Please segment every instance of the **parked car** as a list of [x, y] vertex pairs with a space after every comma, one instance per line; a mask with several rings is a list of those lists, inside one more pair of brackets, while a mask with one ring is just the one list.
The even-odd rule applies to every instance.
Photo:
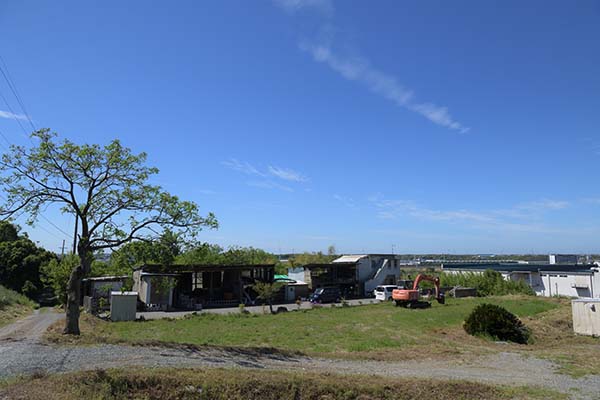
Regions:
[[341, 293], [340, 288], [336, 287], [326, 287], [322, 288], [318, 288], [310, 295], [309, 300], [312, 303], [327, 303], [336, 302], [336, 303], [341, 301]]
[[396, 285], [380, 285], [382, 286], [377, 286], [374, 291], [375, 297], [376, 300], [385, 301], [391, 300], [392, 298], [392, 292], [393, 290], [398, 288], [398, 286]]

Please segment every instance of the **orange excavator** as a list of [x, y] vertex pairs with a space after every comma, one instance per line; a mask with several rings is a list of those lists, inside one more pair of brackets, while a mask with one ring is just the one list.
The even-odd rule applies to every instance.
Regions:
[[419, 274], [414, 281], [412, 289], [394, 289], [392, 293], [392, 298], [395, 302], [397, 306], [401, 306], [407, 308], [427, 308], [431, 306], [431, 302], [421, 301], [420, 298], [419, 285], [421, 281], [429, 281], [434, 283], [436, 300], [441, 304], [445, 304], [445, 298], [440, 289], [440, 281], [439, 277], [435, 277]]

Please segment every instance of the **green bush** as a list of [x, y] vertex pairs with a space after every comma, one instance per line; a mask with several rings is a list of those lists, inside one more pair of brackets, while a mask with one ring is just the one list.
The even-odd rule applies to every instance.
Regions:
[[497, 340], [509, 341], [522, 344], [526, 344], [530, 338], [530, 331], [519, 319], [519, 318], [502, 307], [496, 305], [483, 303], [477, 306], [471, 313], [464, 322], [464, 328], [467, 333], [474, 336], [487, 336]]
[[68, 255], [59, 260], [54, 259], [41, 268], [42, 278], [41, 277], [42, 282], [53, 289], [54, 293], [58, 298], [61, 304], [66, 304], [67, 298], [67, 285], [72, 269], [80, 264], [79, 256], [75, 255]]
[[29, 306], [33, 307], [34, 303], [30, 299], [25, 296], [14, 291], [6, 288], [0, 285], [0, 310], [12, 305], [17, 304]]
[[440, 277], [441, 285], [445, 287], [451, 287], [455, 286], [470, 287], [476, 288], [479, 296], [503, 295], [514, 294], [536, 295], [534, 291], [526, 282], [519, 280], [520, 281], [505, 280], [499, 272], [489, 269], [482, 273], [476, 272], [452, 273], [443, 273]]

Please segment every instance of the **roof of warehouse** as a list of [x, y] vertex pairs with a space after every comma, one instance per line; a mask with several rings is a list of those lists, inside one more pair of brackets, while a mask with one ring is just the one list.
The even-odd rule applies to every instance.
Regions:
[[572, 264], [533, 264], [511, 263], [453, 263], [449, 264], [443, 264], [442, 268], [445, 270], [467, 270], [480, 271], [489, 269], [501, 272], [537, 272], [541, 271], [548, 272], [589, 272], [594, 265]]

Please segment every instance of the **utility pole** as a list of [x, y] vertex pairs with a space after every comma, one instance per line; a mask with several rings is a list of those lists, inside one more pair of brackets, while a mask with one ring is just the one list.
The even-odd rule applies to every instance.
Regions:
[[78, 224], [78, 219], [76, 214], [75, 216], [75, 224], [73, 240], [73, 254], [76, 254], [77, 252], [77, 242]]
[[62, 244], [61, 254], [61, 258], [64, 257], [65, 243], [65, 239], [63, 239]]

